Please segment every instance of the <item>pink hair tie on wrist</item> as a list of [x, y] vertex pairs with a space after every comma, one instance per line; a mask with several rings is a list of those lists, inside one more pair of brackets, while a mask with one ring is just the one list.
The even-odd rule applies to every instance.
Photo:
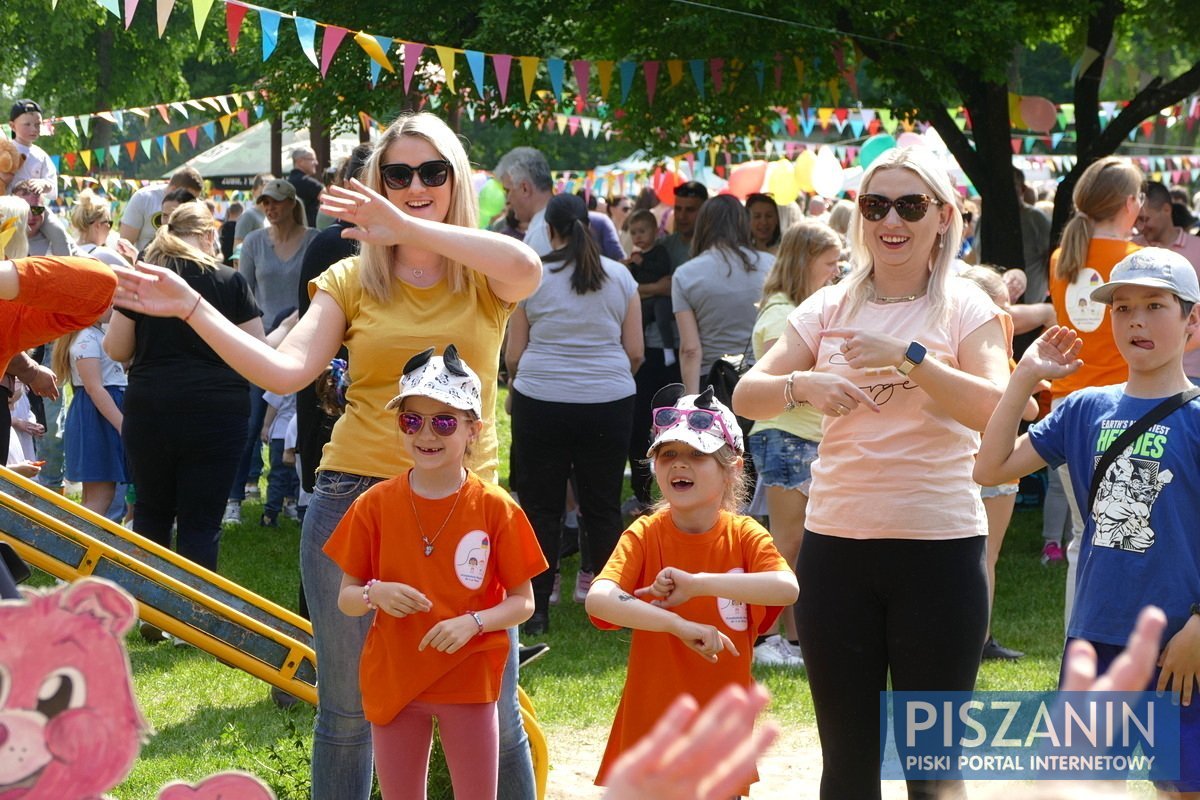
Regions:
[[369, 579], [364, 586], [362, 594], [364, 602], [369, 610], [377, 610], [378, 607], [370, 600], [369, 593], [372, 586], [380, 582], [376, 579]]
[[182, 318], [182, 321], [188, 322], [198, 307], [202, 299], [202, 295], [198, 294], [197, 298], [193, 306], [186, 316]]

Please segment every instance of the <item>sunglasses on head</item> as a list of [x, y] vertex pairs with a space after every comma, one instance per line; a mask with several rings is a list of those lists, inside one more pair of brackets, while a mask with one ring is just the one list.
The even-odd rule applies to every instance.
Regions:
[[418, 413], [405, 411], [400, 413], [398, 418], [401, 431], [407, 435], [415, 435], [421, 430], [426, 419], [430, 420], [433, 432], [439, 436], [448, 437], [455, 433], [459, 425], [459, 417], [452, 414], [440, 413], [427, 416]]
[[380, 172], [383, 180], [387, 187], [394, 190], [407, 189], [411, 184], [415, 173], [425, 187], [437, 187], [445, 184], [449, 177], [451, 165], [446, 159], [429, 160], [416, 166], [400, 163], [385, 164], [380, 167]]
[[875, 222], [884, 219], [893, 207], [902, 220], [916, 223], [925, 217], [931, 204], [941, 207], [944, 202], [923, 194], [905, 195], [894, 199], [875, 194], [863, 194], [858, 199], [858, 206], [861, 214], [869, 221]]
[[726, 426], [719, 412], [707, 409], [696, 409], [684, 410], [674, 407], [661, 407], [653, 410], [652, 419], [654, 436], [678, 424], [681, 420], [685, 420], [689, 429], [698, 432], [711, 431], [715, 425], [720, 429], [720, 433], [725, 442], [736, 447], [733, 437]]

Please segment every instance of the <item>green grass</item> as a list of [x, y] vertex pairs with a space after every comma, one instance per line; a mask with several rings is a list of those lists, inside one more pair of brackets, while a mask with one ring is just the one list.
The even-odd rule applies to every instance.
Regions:
[[[110, 793], [118, 800], [150, 800], [162, 785], [175, 778], [196, 781], [219, 770], [238, 768], [254, 772], [273, 786], [282, 800], [307, 797], [307, 774], [313, 710], [302, 703], [286, 711], [272, 705], [267, 685], [195, 649], [145, 644], [135, 635], [128, 638], [136, 695], [155, 730], [129, 778]], [[559, 746], [581, 730], [605, 736], [622, 689], [629, 636], [627, 632], [601, 632], [590, 626], [582, 607], [569, 599], [579, 558], [574, 556], [563, 563], [564, 603], [552, 609], [550, 634], [544, 638], [553, 650], [523, 673], [521, 683], [534, 702], [547, 738]], [[1018, 511], [1010, 528], [999, 564], [994, 633], [1004, 644], [1027, 652], [1026, 658], [1014, 663], [985, 662], [978, 683], [980, 689], [1046, 689], [1055, 686], [1062, 644], [1062, 600], [1065, 569], [1040, 565], [1040, 512]], [[261, 506], [247, 502], [243, 526], [225, 531], [219, 567], [224, 575], [284, 607], [297, 610], [299, 526], [287, 519], [276, 530], [257, 526]], [[770, 714], [789, 731], [814, 726], [814, 717], [804, 672], [755, 668], [756, 677], [768, 686], [773, 696]], [[499, 420], [502, 477], [507, 478], [508, 418], [502, 414]]]

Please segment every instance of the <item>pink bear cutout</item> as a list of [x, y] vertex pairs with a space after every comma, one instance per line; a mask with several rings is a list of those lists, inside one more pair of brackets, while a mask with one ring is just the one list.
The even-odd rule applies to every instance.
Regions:
[[[137, 620], [137, 605], [131, 596], [110, 581], [88, 578], [43, 593], [27, 592], [26, 600], [0, 600], [0, 800], [93, 800], [126, 778], [150, 730], [133, 696], [130, 665], [122, 637]], [[160, 793], [160, 800], [273, 800], [274, 794], [258, 779], [243, 773], [220, 773], [195, 786], [173, 782]]]

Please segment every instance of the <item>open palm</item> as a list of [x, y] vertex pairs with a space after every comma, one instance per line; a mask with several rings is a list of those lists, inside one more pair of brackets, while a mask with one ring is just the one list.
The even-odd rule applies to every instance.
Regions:
[[1040, 379], [1058, 379], [1071, 374], [1081, 367], [1084, 362], [1078, 357], [1082, 347], [1082, 341], [1074, 330], [1061, 326], [1053, 326], [1045, 331], [1026, 351], [1021, 360], [1022, 370], [1031, 370]]

